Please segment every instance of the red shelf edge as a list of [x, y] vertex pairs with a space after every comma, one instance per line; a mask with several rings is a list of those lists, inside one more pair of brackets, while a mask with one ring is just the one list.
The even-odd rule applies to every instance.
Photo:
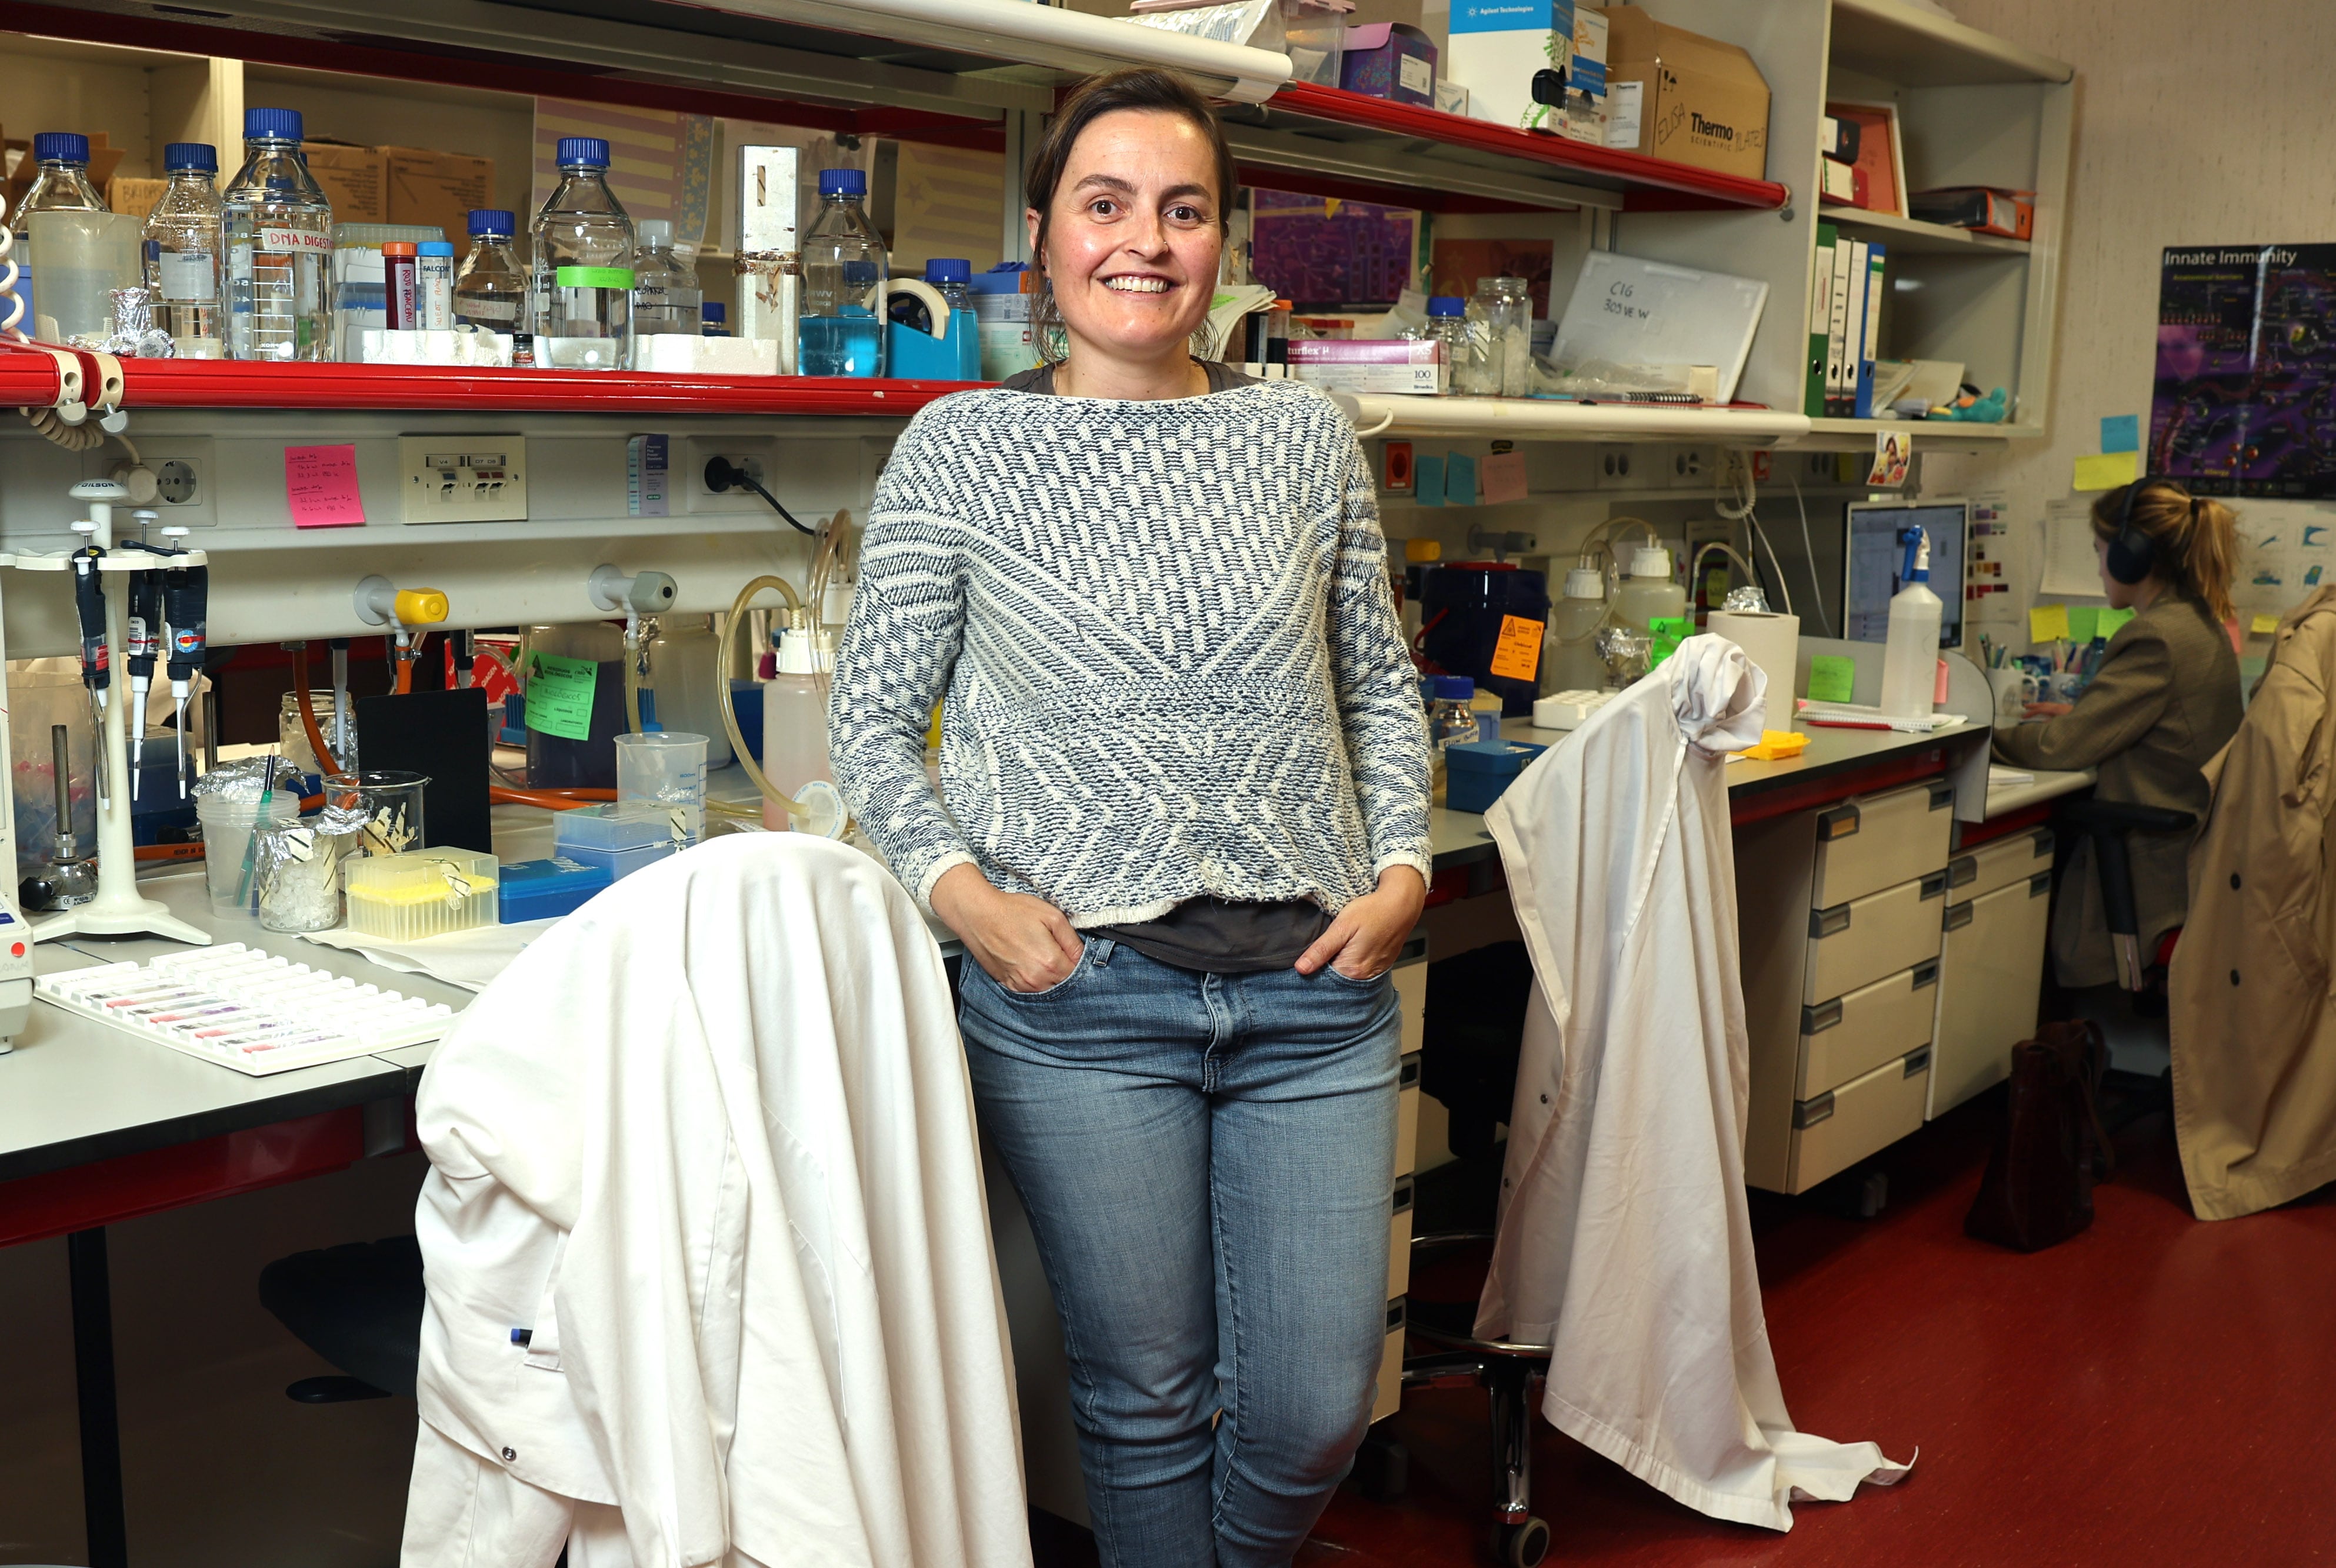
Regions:
[[1647, 189], [1675, 191], [1747, 209], [1775, 210], [1787, 206], [1791, 194], [1783, 184], [1724, 174], [1626, 151], [1598, 146], [1550, 134], [1525, 131], [1422, 107], [1304, 83], [1288, 83], [1277, 91], [1269, 106], [1300, 115], [1527, 160], [1558, 168], [1616, 179]]

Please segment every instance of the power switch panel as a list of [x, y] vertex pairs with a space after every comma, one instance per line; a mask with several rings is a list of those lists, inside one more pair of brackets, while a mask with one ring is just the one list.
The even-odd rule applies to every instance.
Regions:
[[410, 524], [527, 521], [525, 438], [508, 435], [438, 435], [400, 438], [403, 522]]

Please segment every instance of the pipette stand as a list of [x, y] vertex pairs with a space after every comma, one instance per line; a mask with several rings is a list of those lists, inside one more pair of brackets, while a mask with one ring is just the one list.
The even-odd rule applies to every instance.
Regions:
[[[137, 890], [130, 789], [126, 643], [127, 584], [129, 572], [207, 564], [203, 551], [169, 556], [114, 549], [112, 503], [129, 501], [127, 490], [109, 481], [89, 481], [74, 485], [71, 494], [89, 504], [93, 542], [107, 552], [99, 565], [103, 576], [113, 579], [104, 600], [110, 668], [122, 673], [105, 705], [100, 739], [107, 787], [98, 814], [98, 892], [89, 903], [41, 918], [31, 929], [34, 941], [48, 941], [70, 935], [154, 935], [199, 946], [209, 944], [210, 935], [170, 914], [165, 903], [143, 897]], [[18, 555], [13, 564], [27, 570], [71, 570], [67, 558]]]

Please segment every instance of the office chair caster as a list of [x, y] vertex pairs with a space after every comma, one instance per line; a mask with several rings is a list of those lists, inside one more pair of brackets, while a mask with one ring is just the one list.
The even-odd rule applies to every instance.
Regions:
[[1504, 1568], [1535, 1568], [1544, 1561], [1552, 1543], [1551, 1531], [1546, 1522], [1536, 1516], [1528, 1516], [1519, 1523], [1495, 1525], [1494, 1554]]

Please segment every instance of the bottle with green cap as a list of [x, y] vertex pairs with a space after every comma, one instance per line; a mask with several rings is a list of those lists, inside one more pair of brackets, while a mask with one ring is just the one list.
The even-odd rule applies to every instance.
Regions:
[[331, 204], [309, 172], [302, 148], [304, 117], [297, 111], [252, 107], [245, 115], [246, 157], [224, 195], [228, 294], [228, 357], [245, 360], [320, 361], [331, 359], [329, 267], [334, 245]]
[[560, 138], [555, 152], [561, 180], [537, 216], [533, 232], [539, 363], [567, 369], [621, 370], [628, 367], [636, 253], [635, 226], [606, 180], [610, 159], [608, 142], [597, 137]]
[[224, 354], [220, 306], [220, 268], [224, 233], [222, 202], [215, 188], [218, 161], [216, 149], [207, 143], [170, 143], [163, 150], [168, 186], [147, 219], [142, 236], [142, 264], [145, 281], [154, 301], [156, 325], [170, 335], [177, 357], [216, 359]]

